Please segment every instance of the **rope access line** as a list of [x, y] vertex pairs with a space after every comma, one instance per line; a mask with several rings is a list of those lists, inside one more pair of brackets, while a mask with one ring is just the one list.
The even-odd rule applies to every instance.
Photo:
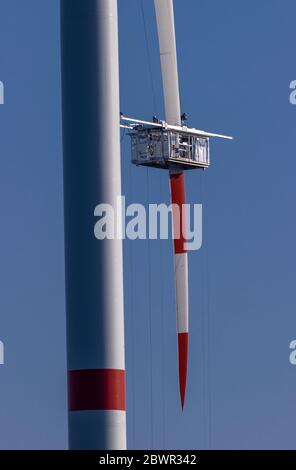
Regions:
[[[149, 314], [148, 318], [149, 324], [148, 328], [149, 332], [149, 344], [150, 350], [149, 355], [150, 369], [150, 408], [151, 410], [150, 415], [150, 422], [151, 430], [150, 428], [151, 440], [151, 449], [155, 448], [154, 447], [154, 427], [153, 404], [153, 367], [152, 344], [152, 320], [151, 297], [151, 253], [150, 240], [148, 235], [147, 258], [148, 256], [148, 306]], [[146, 46], [147, 61], [150, 80], [154, 111], [154, 114], [156, 114], [156, 99], [154, 86], [152, 69], [150, 52], [148, 36], [145, 13], [144, 7], [143, 0], [141, 0], [140, 4], [141, 8], [141, 13]], [[146, 170], [146, 187], [147, 205], [149, 205], [150, 199], [150, 191], [149, 178], [148, 167]]]
[[[163, 441], [163, 449], [166, 449], [166, 445], [165, 422], [165, 398], [166, 394], [165, 385], [165, 334], [164, 303], [164, 297], [163, 290], [161, 287], [160, 291], [161, 295], [160, 309], [161, 321], [161, 355], [162, 377], [162, 411]], [[163, 267], [163, 251], [161, 248], [161, 242], [159, 242], [160, 254], [160, 275], [163, 280], [164, 265]], [[162, 180], [160, 174], [160, 200], [163, 201], [163, 189]]]
[[[130, 294], [131, 316], [131, 334], [132, 356], [131, 360], [132, 368], [132, 431], [133, 447], [135, 447], [135, 434], [136, 423], [135, 416], [135, 339], [134, 328], [135, 324], [134, 319], [134, 254], [133, 245], [131, 242], [130, 247], [131, 254], [130, 259]], [[128, 172], [129, 179], [129, 183], [131, 198], [133, 200], [132, 168], [129, 163], [129, 174]]]
[[[202, 332], [203, 336], [202, 346], [203, 350], [203, 380], [204, 424], [205, 446], [206, 448], [211, 449], [211, 439], [212, 435], [211, 428], [211, 417], [212, 405], [211, 400], [212, 396], [210, 370], [210, 352], [211, 354], [210, 345], [210, 303], [209, 280], [209, 257], [208, 248], [209, 232], [208, 215], [206, 211], [203, 211], [204, 215], [204, 237], [207, 241], [203, 249], [203, 277], [204, 301], [203, 324]], [[204, 207], [204, 202], [208, 200], [207, 175], [203, 173], [201, 176], [201, 196], [202, 204]]]
[[[150, 394], [151, 416], [150, 420], [151, 422], [151, 449], [155, 448], [154, 447], [154, 428], [153, 405], [153, 367], [152, 344], [152, 320], [151, 297], [151, 254], [150, 239], [148, 235], [148, 293], [149, 325], [149, 342], [150, 352], [149, 356], [150, 360]], [[150, 195], [149, 178], [148, 169], [146, 171], [147, 193], [147, 202], [149, 205]]]

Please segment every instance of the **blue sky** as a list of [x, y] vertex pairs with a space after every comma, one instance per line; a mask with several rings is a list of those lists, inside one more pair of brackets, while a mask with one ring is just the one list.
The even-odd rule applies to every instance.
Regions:
[[[182, 107], [190, 116], [190, 124], [211, 131], [235, 135], [234, 142], [215, 141], [212, 145], [212, 167], [207, 171], [186, 173], [187, 201], [204, 204], [203, 248], [190, 254], [190, 352], [187, 396], [184, 413], [179, 408], [172, 246], [170, 241], [126, 241], [124, 247], [128, 434], [129, 448], [294, 448], [295, 399], [294, 394], [296, 371], [289, 363], [289, 342], [296, 337], [295, 254], [296, 226], [294, 214], [296, 164], [294, 146], [296, 107], [289, 104], [289, 83], [296, 78], [294, 53], [296, 3], [292, 0], [267, 0], [243, 2], [232, 0], [175, 0], [175, 10]], [[5, 88], [5, 104], [0, 107], [0, 209], [1, 217], [0, 248], [0, 339], [5, 343], [5, 365], [0, 367], [0, 449], [66, 448], [67, 442], [66, 413], [66, 374], [62, 173], [59, 32], [59, 2], [55, 0], [0, 0], [0, 76]], [[149, 118], [154, 114], [163, 117], [161, 82], [153, 1], [143, 0], [151, 66], [149, 67], [140, 0], [120, 0], [121, 110], [128, 115]], [[129, 202], [169, 202], [168, 176], [166, 172], [133, 167], [130, 163], [129, 140], [124, 136], [122, 148], [123, 193]]]

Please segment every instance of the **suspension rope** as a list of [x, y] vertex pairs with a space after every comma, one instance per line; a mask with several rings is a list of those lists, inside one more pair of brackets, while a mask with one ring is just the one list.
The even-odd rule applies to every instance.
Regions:
[[[207, 431], [208, 427], [207, 398], [207, 375], [206, 366], [207, 368], [206, 359], [206, 323], [207, 309], [206, 292], [205, 263], [206, 259], [205, 257], [206, 243], [203, 247], [202, 258], [202, 311], [202, 318], [201, 332], [202, 336], [201, 340], [202, 354], [202, 384], [203, 406], [203, 426], [204, 444], [204, 448], [207, 449], [208, 447], [208, 440]], [[202, 172], [199, 173], [200, 179], [200, 188], [201, 202], [204, 210], [204, 178], [205, 174]], [[203, 223], [203, 231], [205, 231], [205, 223]]]
[[[161, 300], [160, 305], [161, 327], [161, 356], [162, 378], [162, 427], [163, 449], [166, 450], [166, 436], [165, 421], [166, 417], [165, 400], [166, 393], [165, 386], [165, 331], [164, 305], [164, 297], [163, 290], [160, 283], [160, 290]], [[160, 254], [159, 252], [160, 266], [160, 274], [162, 280], [163, 278], [164, 270], [164, 266], [163, 251], [161, 247], [161, 241], [159, 241], [159, 246]], [[163, 188], [161, 174], [160, 177], [160, 188], [159, 186], [160, 194], [160, 198], [163, 202]]]
[[[136, 425], [135, 402], [135, 348], [135, 335], [134, 306], [134, 256], [133, 243], [130, 243], [130, 303], [131, 309], [130, 313], [131, 323], [131, 352], [132, 358], [131, 357], [132, 380], [132, 436], [133, 448], [135, 448]], [[131, 197], [131, 200], [133, 200], [133, 189], [132, 170], [132, 166], [129, 162], [129, 171], [128, 175], [129, 179], [129, 185]]]
[[[152, 338], [152, 325], [151, 290], [151, 251], [150, 240], [148, 236], [147, 254], [148, 256], [148, 298], [149, 320], [149, 332], [150, 354], [149, 356], [150, 360], [150, 394], [151, 416], [150, 420], [151, 430], [151, 449], [155, 448], [154, 447], [154, 424], [153, 401], [153, 366], [152, 345], [153, 347]], [[141, 0], [140, 4], [146, 47], [147, 60], [150, 82], [154, 112], [154, 114], [157, 114], [156, 94], [154, 84], [150, 49], [146, 19], [145, 13], [144, 4], [143, 0]], [[146, 173], [147, 195], [147, 205], [149, 204], [150, 200], [149, 168], [147, 166]]]
[[[150, 359], [150, 394], [151, 416], [151, 449], [154, 449], [154, 427], [153, 404], [153, 367], [152, 344], [152, 320], [151, 297], [151, 254], [150, 239], [148, 235], [148, 294], [149, 324], [148, 329], [149, 327]], [[147, 191], [147, 200], [149, 205], [150, 196], [149, 175], [149, 170], [147, 167], [146, 171]]]
[[[204, 229], [204, 237], [207, 241], [203, 248], [203, 276], [204, 298], [203, 329], [202, 328], [203, 340], [202, 342], [203, 346], [203, 380], [204, 424], [205, 446], [207, 449], [211, 449], [212, 445], [211, 439], [212, 435], [212, 420], [211, 416], [212, 412], [212, 401], [211, 382], [210, 369], [211, 359], [210, 336], [210, 329], [211, 325], [210, 314], [209, 263], [209, 252], [208, 248], [209, 232], [208, 216], [207, 211], [203, 211], [203, 217], [204, 221], [203, 225]], [[207, 174], [204, 171], [201, 180], [201, 193], [202, 205], [208, 201]]]

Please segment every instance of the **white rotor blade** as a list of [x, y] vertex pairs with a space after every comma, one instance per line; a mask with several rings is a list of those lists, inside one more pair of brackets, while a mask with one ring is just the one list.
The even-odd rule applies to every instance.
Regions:
[[[173, 0], [154, 0], [155, 6], [159, 41], [162, 76], [166, 121], [169, 125], [176, 126], [181, 126], [180, 99], [176, 47], [174, 17]], [[188, 357], [188, 258], [184, 243], [184, 232], [180, 237], [174, 240], [174, 247], [176, 298], [178, 345], [179, 381], [181, 404], [183, 409], [185, 399]], [[183, 172], [181, 171], [177, 174], [170, 173], [171, 199], [180, 208], [179, 215], [173, 214], [173, 222], [174, 226], [178, 225], [183, 228], [186, 215], [184, 206], [185, 202], [184, 177]]]
[[177, 125], [181, 125], [181, 120], [178, 73], [175, 34], [174, 13], [172, 0], [154, 0], [155, 6], [159, 43], [162, 74], [164, 99], [165, 107], [166, 120], [168, 124]]

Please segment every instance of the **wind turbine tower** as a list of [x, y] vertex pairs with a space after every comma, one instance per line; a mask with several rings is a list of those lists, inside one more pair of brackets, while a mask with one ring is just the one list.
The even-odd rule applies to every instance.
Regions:
[[65, 242], [68, 383], [69, 429], [69, 449], [126, 449], [124, 330], [122, 240], [116, 239], [97, 240], [94, 235], [95, 216], [93, 211], [99, 203], [109, 203], [116, 210], [118, 197], [121, 192], [119, 109], [118, 25], [117, 16], [117, 0], [61, 0], [62, 99], [63, 127]]

